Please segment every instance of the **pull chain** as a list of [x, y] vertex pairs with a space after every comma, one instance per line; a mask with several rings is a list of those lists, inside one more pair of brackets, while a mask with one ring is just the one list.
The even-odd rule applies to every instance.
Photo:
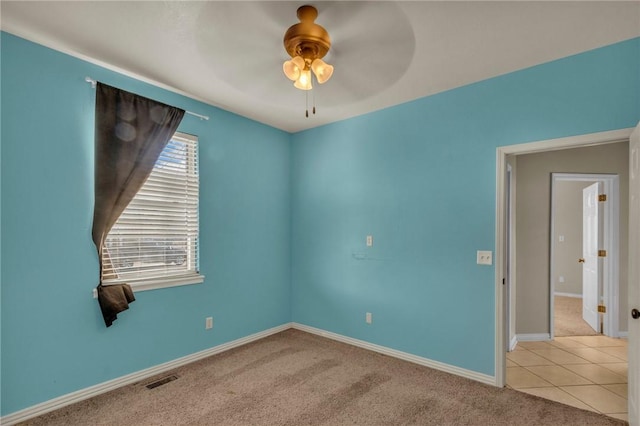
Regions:
[[[315, 97], [315, 92], [313, 92], [313, 88], [305, 91], [305, 104], [306, 102], [305, 117], [308, 118], [309, 116], [309, 101], [308, 96], [310, 90], [312, 93], [312, 114], [314, 115], [316, 114]], [[311, 80], [313, 83], [313, 75], [312, 73]]]

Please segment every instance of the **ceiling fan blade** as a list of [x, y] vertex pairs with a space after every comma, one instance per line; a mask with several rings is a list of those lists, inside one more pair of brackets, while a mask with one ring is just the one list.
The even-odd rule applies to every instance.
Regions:
[[[413, 59], [415, 51], [415, 38], [412, 27], [405, 13], [396, 2], [378, 2], [367, 7], [356, 7], [348, 25], [344, 25], [331, 29], [333, 45], [325, 60], [335, 66], [335, 72], [330, 84], [341, 87], [342, 98], [340, 102], [347, 102], [347, 94], [350, 101], [358, 101], [386, 89], [400, 79], [406, 72]], [[337, 5], [333, 10], [345, 15], [345, 6]], [[375, 18], [377, 14], [385, 19]], [[380, 8], [384, 9], [380, 15]]]
[[346, 28], [352, 25], [359, 20], [366, 9], [373, 7], [377, 8], [386, 2], [356, 1], [324, 1], [319, 3], [315, 6], [318, 10], [318, 17], [315, 22], [323, 26], [333, 36], [334, 31], [342, 28]]
[[[254, 2], [207, 2], [200, 12], [195, 39], [203, 61], [209, 64], [212, 73], [224, 80], [240, 82], [242, 90], [250, 90], [259, 84], [261, 79], [272, 80], [274, 75], [282, 76], [282, 63], [288, 57], [282, 43], [282, 28], [271, 19], [248, 19], [248, 16], [262, 15], [262, 7]], [[261, 52], [274, 52], [266, 56]], [[228, 37], [231, 32], [235, 37]]]
[[289, 1], [258, 1], [256, 2], [245, 2], [248, 4], [254, 9], [255, 13], [261, 15], [263, 20], [267, 21], [271, 24], [278, 28], [279, 33], [283, 35], [287, 28], [292, 25], [296, 24], [298, 20], [296, 16], [297, 4]]

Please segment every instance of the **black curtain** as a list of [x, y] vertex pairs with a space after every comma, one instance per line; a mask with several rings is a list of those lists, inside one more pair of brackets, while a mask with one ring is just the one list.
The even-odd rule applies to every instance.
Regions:
[[95, 199], [92, 238], [97, 249], [100, 266], [100, 282], [97, 288], [99, 304], [107, 327], [111, 326], [119, 313], [129, 308], [128, 304], [135, 300], [131, 287], [127, 284], [103, 286], [102, 260], [105, 240], [113, 225], [149, 176], [160, 154], [175, 132], [186, 111], [97, 82], [96, 90], [95, 135]]

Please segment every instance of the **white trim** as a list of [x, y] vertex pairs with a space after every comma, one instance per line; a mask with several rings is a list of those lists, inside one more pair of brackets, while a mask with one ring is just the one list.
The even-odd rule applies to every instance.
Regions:
[[[163, 288], [197, 284], [203, 283], [205, 278], [204, 275], [196, 274], [186, 276], [172, 277], [165, 278], [149, 279], [142, 280], [137, 282], [135, 281], [128, 282], [131, 286], [134, 292], [144, 291]], [[103, 283], [103, 285], [109, 285], [109, 283]]]
[[355, 346], [413, 363], [431, 368], [491, 385], [495, 385], [495, 377], [429, 359], [408, 353], [345, 336], [313, 327], [293, 322], [292, 328]]
[[516, 262], [515, 257], [516, 249], [515, 209], [516, 203], [515, 196], [516, 174], [513, 170], [512, 163], [507, 162], [506, 166], [505, 183], [505, 195], [509, 204], [505, 204], [506, 214], [505, 219], [506, 223], [505, 230], [505, 248], [509, 250], [503, 264], [505, 280], [503, 286], [504, 296], [503, 305], [506, 310], [505, 319], [506, 319], [505, 334], [505, 338], [508, 343], [507, 351], [513, 350], [516, 332], [515, 327], [515, 309], [512, 310], [511, 301], [516, 299]]
[[[173, 287], [183, 286], [196, 284], [200, 284], [204, 282], [205, 276], [198, 274], [191, 274], [193, 275], [174, 277], [150, 279], [143, 279], [137, 283], [132, 280], [127, 281], [123, 280], [122, 282], [129, 283], [134, 293], [144, 291]], [[119, 284], [119, 282], [103, 282], [103, 286], [115, 285]], [[92, 292], [93, 299], [97, 299], [97, 290], [95, 287]]]
[[506, 162], [507, 155], [540, 152], [618, 142], [629, 139], [633, 128], [622, 129], [569, 137], [498, 147], [496, 151], [496, 250], [494, 259], [495, 263], [495, 363], [496, 386], [505, 386], [506, 353], [504, 344], [505, 312], [503, 304], [502, 279], [505, 255], [504, 228], [506, 223], [505, 214], [505, 190]]
[[186, 356], [89, 387], [40, 403], [0, 418], [0, 425], [10, 426], [87, 399], [154, 376], [176, 368], [232, 349], [292, 328], [334, 340], [403, 360], [487, 384], [496, 386], [495, 377], [432, 360], [404, 352], [297, 323], [287, 323]]
[[540, 152], [546, 152], [570, 148], [600, 145], [628, 140], [634, 128], [621, 129], [588, 134], [534, 142], [506, 146], [498, 147], [497, 150], [506, 155], [513, 154], [526, 154]]
[[186, 356], [114, 379], [73, 392], [35, 405], [0, 418], [0, 424], [8, 426], [30, 419], [69, 405], [145, 379], [196, 361], [249, 343], [286, 330], [292, 327], [290, 322], [285, 324], [272, 328]]
[[509, 351], [513, 351], [517, 345], [518, 341], [517, 339], [517, 335], [514, 335], [510, 342], [509, 349]]
[[620, 211], [620, 182], [619, 175], [616, 174], [614, 178], [604, 181], [605, 193], [610, 193], [612, 203], [605, 203], [604, 210], [605, 214], [604, 221], [604, 247], [607, 251], [607, 258], [602, 262], [603, 270], [603, 302], [607, 309], [603, 317], [603, 331], [605, 335], [615, 338], [619, 336], [619, 293], [620, 281], [619, 277], [620, 261], [619, 247]]
[[495, 335], [494, 357], [495, 369], [495, 384], [500, 387], [504, 387], [506, 383], [506, 353], [504, 340], [506, 332], [505, 320], [508, 321], [505, 317], [503, 282], [505, 270], [506, 256], [506, 243], [505, 239], [507, 218], [506, 217], [506, 186], [507, 156], [499, 147], [496, 151], [496, 216], [495, 239], [496, 243], [494, 260], [495, 264], [495, 268], [494, 272], [495, 276], [495, 304], [496, 310], [494, 319], [495, 323], [494, 335]]
[[550, 334], [548, 333], [531, 333], [529, 334], [518, 334], [517, 333], [516, 338], [518, 342], [525, 341], [548, 341], [552, 340]]
[[553, 292], [554, 296], [558, 296], [574, 298], [579, 298], [581, 299], [583, 297], [582, 294], [571, 293], [561, 292]]
[[619, 338], [624, 339], [628, 339], [628, 331], [618, 331], [617, 336]]

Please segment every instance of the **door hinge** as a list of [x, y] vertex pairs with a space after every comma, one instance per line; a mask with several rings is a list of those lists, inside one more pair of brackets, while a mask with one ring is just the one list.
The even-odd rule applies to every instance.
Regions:
[[598, 257], [606, 257], [607, 255], [607, 251], [605, 250], [598, 250]]
[[607, 201], [607, 195], [605, 194], [601, 194], [599, 195], [598, 196], [598, 201], [603, 202]]
[[605, 305], [598, 305], [598, 313], [606, 313], [606, 309]]

